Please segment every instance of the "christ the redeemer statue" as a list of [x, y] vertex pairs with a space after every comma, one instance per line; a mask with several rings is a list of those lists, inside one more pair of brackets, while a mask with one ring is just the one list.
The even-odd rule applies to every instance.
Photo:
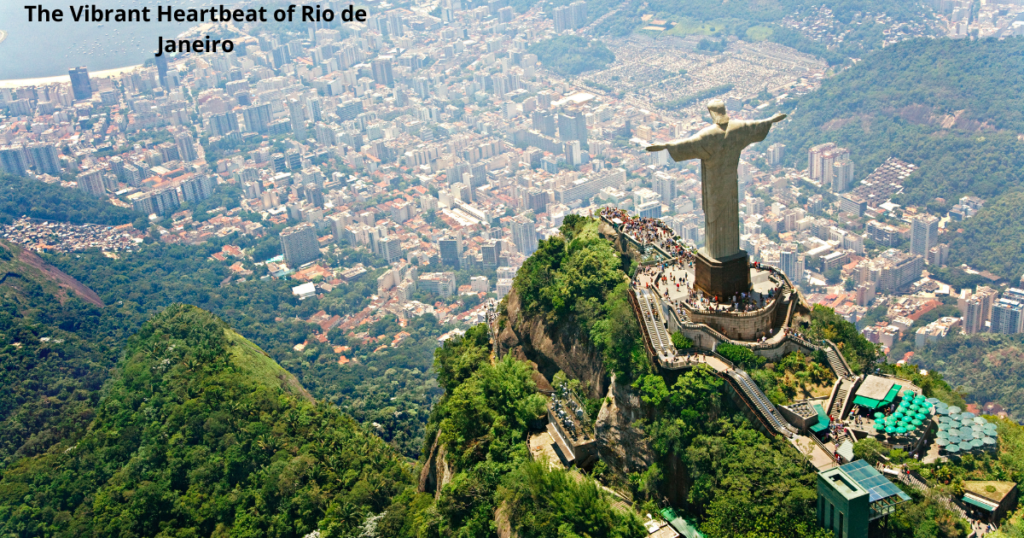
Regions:
[[708, 109], [714, 121], [713, 125], [706, 127], [694, 136], [686, 139], [673, 141], [663, 145], [652, 145], [645, 149], [652, 152], [667, 149], [675, 162], [701, 158], [702, 204], [705, 215], [705, 255], [714, 259], [724, 259], [739, 253], [738, 184], [738, 166], [742, 150], [749, 145], [764, 140], [773, 124], [785, 118], [786, 114], [777, 114], [770, 119], [757, 121], [730, 120], [723, 101], [716, 99], [708, 103]]
[[773, 124], [785, 118], [785, 114], [776, 114], [771, 119], [756, 121], [730, 120], [723, 101], [716, 98], [706, 105], [715, 123], [691, 137], [645, 148], [653, 152], [667, 149], [675, 162], [701, 158], [702, 204], [705, 215], [705, 246], [700, 253], [705, 260], [698, 259], [696, 270], [696, 285], [711, 295], [727, 296], [747, 290], [750, 283], [746, 255], [740, 248], [739, 237], [738, 174], [737, 170], [742, 150], [749, 145], [764, 140]]

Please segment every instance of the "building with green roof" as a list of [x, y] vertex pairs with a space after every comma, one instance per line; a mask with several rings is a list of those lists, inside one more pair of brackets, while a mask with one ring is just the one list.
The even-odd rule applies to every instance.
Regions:
[[828, 530], [832, 530], [837, 538], [868, 538], [872, 522], [885, 516], [892, 512], [898, 504], [909, 500], [911, 498], [864, 460], [858, 460], [819, 473], [817, 483], [817, 519], [819, 526]]

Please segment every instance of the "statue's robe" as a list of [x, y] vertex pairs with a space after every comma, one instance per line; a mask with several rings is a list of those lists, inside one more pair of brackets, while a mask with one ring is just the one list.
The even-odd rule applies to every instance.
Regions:
[[753, 121], [730, 120], [726, 126], [715, 124], [703, 129], [693, 137], [668, 143], [666, 147], [675, 162], [701, 158], [702, 204], [705, 215], [705, 240], [704, 255], [714, 259], [723, 259], [739, 252], [738, 166], [742, 150], [747, 146], [765, 139], [772, 125], [770, 120]]

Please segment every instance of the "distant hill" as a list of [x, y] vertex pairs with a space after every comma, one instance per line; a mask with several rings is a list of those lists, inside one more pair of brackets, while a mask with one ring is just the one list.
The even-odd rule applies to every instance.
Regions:
[[924, 368], [939, 371], [951, 385], [967, 393], [967, 400], [981, 405], [990, 402], [996, 402], [1003, 406], [1012, 418], [1019, 422], [1024, 421], [1024, 339], [1019, 335], [986, 334], [960, 335], [942, 340], [937, 343], [915, 351], [914, 362]]
[[1024, 142], [1017, 138], [1024, 133], [1024, 110], [1020, 105], [1020, 89], [1024, 84], [1024, 39], [1014, 38], [1003, 40], [970, 40], [928, 39], [905, 41], [867, 56], [855, 66], [824, 81], [820, 89], [799, 99], [789, 121], [774, 127], [770, 141], [786, 144], [786, 164], [802, 168], [807, 166], [807, 150], [813, 145], [831, 141], [850, 149], [858, 182], [891, 155], [920, 166], [920, 170], [909, 177], [898, 203], [926, 205], [941, 197], [946, 201], [937, 208], [948, 209], [961, 196], [970, 194], [989, 200], [1001, 195], [1009, 188], [1024, 184]]
[[61, 442], [42, 455], [22, 460], [0, 478], [0, 534], [26, 536], [303, 536], [317, 529], [333, 529], [332, 536], [346, 535], [362, 523], [366, 514], [384, 511], [395, 494], [412, 483], [408, 465], [378, 437], [364, 432], [356, 422], [333, 407], [314, 404], [292, 375], [210, 313], [191, 306], [173, 305], [144, 325], [127, 343], [118, 373], [104, 390], [87, 432], [80, 439]]

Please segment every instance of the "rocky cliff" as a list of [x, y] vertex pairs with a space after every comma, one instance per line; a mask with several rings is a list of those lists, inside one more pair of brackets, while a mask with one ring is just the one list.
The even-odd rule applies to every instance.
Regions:
[[518, 293], [514, 290], [507, 296], [507, 316], [499, 336], [499, 349], [502, 354], [511, 352], [520, 359], [532, 363], [539, 376], [534, 376], [540, 390], [551, 390], [550, 383], [555, 373], [561, 370], [569, 377], [580, 380], [587, 390], [587, 397], [596, 399], [604, 396], [609, 386], [609, 380], [600, 354], [590, 344], [584, 331], [574, 323], [563, 323], [551, 327], [542, 316], [522, 316]]

